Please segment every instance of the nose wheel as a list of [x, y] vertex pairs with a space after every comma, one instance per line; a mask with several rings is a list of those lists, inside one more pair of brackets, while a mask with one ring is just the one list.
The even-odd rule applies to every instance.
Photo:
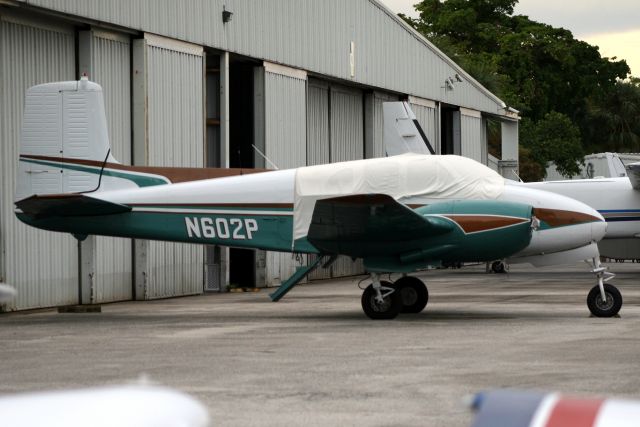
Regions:
[[587, 297], [587, 305], [591, 313], [597, 317], [612, 317], [618, 314], [621, 308], [623, 302], [621, 294], [618, 289], [614, 286], [605, 282], [613, 278], [614, 274], [607, 272], [606, 267], [602, 267], [598, 258], [593, 258], [592, 262], [593, 266], [592, 272], [596, 275], [598, 284], [591, 289]]
[[603, 299], [599, 285], [594, 286], [590, 291], [587, 297], [587, 304], [590, 311], [595, 317], [612, 317], [618, 314], [623, 302], [621, 294], [615, 286], [608, 284], [603, 285], [605, 297]]

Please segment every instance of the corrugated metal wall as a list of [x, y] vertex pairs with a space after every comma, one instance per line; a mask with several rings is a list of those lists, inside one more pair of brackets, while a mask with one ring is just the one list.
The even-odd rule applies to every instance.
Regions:
[[376, 91], [373, 95], [373, 124], [372, 147], [370, 157], [374, 158], [385, 157], [386, 153], [384, 145], [383, 135], [384, 121], [382, 103], [387, 102], [398, 101], [398, 96], [391, 94]]
[[52, 81], [71, 80], [75, 79], [75, 45], [73, 28], [54, 24], [50, 19], [46, 22], [31, 22], [0, 15], [0, 120], [1, 152], [0, 161], [2, 168], [0, 223], [0, 237], [2, 244], [3, 269], [0, 273], [6, 283], [16, 287], [18, 296], [15, 302], [9, 304], [8, 309], [22, 309], [78, 303], [78, 270], [76, 241], [69, 235], [37, 230], [20, 223], [13, 214], [13, 200], [20, 135], [26, 89], [33, 85]]
[[[403, 23], [391, 12], [375, 0], [344, 1], [340, 0], [277, 0], [265, 1], [243, 0], [212, 1], [208, 0], [190, 0], [187, 7], [179, 1], [65, 0], [28, 0], [31, 4], [165, 36], [279, 63], [325, 75], [385, 89], [396, 92], [409, 94], [500, 115], [504, 114], [499, 100], [483, 88], [429, 42]], [[446, 78], [454, 77], [457, 72], [464, 82], [456, 82], [454, 90], [441, 90]], [[223, 25], [221, 17], [223, 7], [234, 13], [232, 21]], [[349, 51], [354, 42], [355, 74], [351, 75]]]
[[[330, 154], [329, 91], [329, 83], [315, 79], [309, 79], [307, 90], [307, 166], [330, 163], [331, 159]], [[318, 268], [308, 276], [310, 280], [326, 279], [331, 277], [331, 268], [326, 269]], [[315, 255], [308, 255], [309, 262], [315, 261]]]
[[[359, 90], [314, 79], [309, 81], [307, 107], [307, 141], [308, 165], [360, 159], [364, 158], [364, 108], [363, 93]], [[339, 257], [329, 268], [325, 269], [318, 268], [308, 276], [312, 280], [343, 276], [362, 273], [364, 269], [361, 260], [355, 263], [347, 257]], [[310, 263], [314, 257], [310, 256]]]
[[[330, 128], [331, 162], [337, 162], [364, 159], [364, 107], [362, 91], [356, 89], [332, 85], [330, 97]], [[352, 261], [349, 257], [341, 256], [331, 266], [331, 277], [338, 277], [364, 273], [363, 260]]]
[[330, 163], [329, 128], [329, 87], [327, 83], [316, 80], [309, 79], [308, 85], [307, 108], [307, 166]]
[[[148, 164], [152, 166], [203, 167], [204, 163], [203, 108], [203, 56], [173, 50], [166, 48], [147, 45], [147, 66], [148, 144]], [[147, 275], [146, 298], [156, 298], [199, 293], [203, 291], [204, 275], [204, 257], [203, 246], [197, 245], [154, 241], [149, 243], [147, 255]]]
[[[89, 78], [103, 86], [104, 99], [111, 153], [116, 159], [125, 164], [131, 164], [131, 93], [130, 89], [131, 71], [131, 44], [128, 36], [112, 34], [100, 31], [91, 31], [92, 72]], [[133, 284], [132, 245], [131, 239], [96, 237], [95, 270], [94, 284], [95, 288], [94, 298], [96, 303], [131, 299]]]
[[[265, 88], [265, 153], [268, 158], [277, 165], [279, 169], [288, 169], [306, 165], [307, 156], [306, 141], [306, 78], [298, 78], [266, 71], [264, 76]], [[266, 252], [266, 283], [270, 286], [280, 283], [290, 277], [295, 271], [296, 267], [306, 262], [306, 256], [301, 257], [298, 261], [290, 253]]]
[[482, 134], [482, 121], [479, 113], [475, 116], [469, 115], [461, 112], [460, 116], [461, 144], [461, 155], [483, 163]]
[[412, 103], [411, 108], [415, 115], [430, 143], [433, 149], [434, 149], [438, 155], [440, 150], [440, 145], [437, 140], [437, 128], [438, 124], [437, 117], [437, 110], [435, 107]]

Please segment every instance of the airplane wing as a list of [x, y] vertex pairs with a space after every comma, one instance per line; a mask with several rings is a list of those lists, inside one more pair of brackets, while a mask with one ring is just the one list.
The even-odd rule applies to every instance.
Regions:
[[426, 237], [435, 236], [453, 231], [455, 225], [445, 219], [435, 216], [423, 216], [385, 194], [369, 194], [367, 195], [351, 195], [319, 200], [316, 203], [307, 237], [312, 244], [324, 252], [358, 256], [374, 253], [382, 248]]
[[75, 216], [106, 215], [131, 211], [130, 207], [81, 194], [55, 194], [53, 195], [31, 196], [15, 203], [16, 207], [26, 214], [38, 218], [57, 216]]
[[628, 177], [634, 190], [640, 190], [640, 161], [635, 163], [631, 163], [624, 166], [627, 172]]

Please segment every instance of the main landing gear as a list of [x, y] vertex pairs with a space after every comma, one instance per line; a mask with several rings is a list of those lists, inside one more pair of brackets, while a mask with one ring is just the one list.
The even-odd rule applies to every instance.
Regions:
[[428, 291], [424, 283], [416, 277], [410, 276], [404, 276], [394, 283], [380, 280], [378, 273], [372, 273], [371, 276], [372, 283], [364, 290], [361, 300], [363, 310], [368, 317], [372, 319], [393, 319], [400, 313], [419, 313], [424, 309], [428, 301]]
[[597, 317], [612, 317], [618, 314], [623, 302], [621, 294], [615, 286], [605, 283], [613, 278], [615, 275], [606, 271], [606, 267], [601, 266], [599, 258], [592, 258], [592, 273], [596, 274], [598, 284], [591, 289], [587, 297], [587, 305], [591, 313]]

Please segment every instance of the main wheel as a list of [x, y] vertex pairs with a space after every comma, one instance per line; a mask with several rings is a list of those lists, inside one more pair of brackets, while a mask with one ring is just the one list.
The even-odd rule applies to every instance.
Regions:
[[428, 302], [428, 290], [424, 283], [418, 278], [410, 276], [404, 276], [396, 281], [394, 285], [401, 297], [403, 305], [401, 312], [406, 313], [419, 313], [425, 308]]
[[[365, 313], [369, 318], [377, 320], [380, 319], [393, 319], [402, 311], [402, 300], [399, 292], [395, 291], [385, 297], [383, 302], [379, 303], [376, 298], [376, 293], [371, 283], [363, 292], [361, 300], [362, 307]], [[393, 284], [385, 281], [380, 281], [382, 287], [393, 288]], [[385, 290], [383, 289], [383, 295], [385, 294]]]
[[621, 294], [615, 286], [608, 284], [604, 284], [604, 289], [607, 300], [603, 300], [599, 286], [594, 286], [590, 291], [587, 297], [587, 306], [592, 314], [597, 317], [611, 317], [617, 315], [623, 303]]
[[506, 266], [504, 262], [500, 261], [496, 261], [492, 263], [491, 268], [493, 272], [498, 274], [502, 274], [506, 273]]

